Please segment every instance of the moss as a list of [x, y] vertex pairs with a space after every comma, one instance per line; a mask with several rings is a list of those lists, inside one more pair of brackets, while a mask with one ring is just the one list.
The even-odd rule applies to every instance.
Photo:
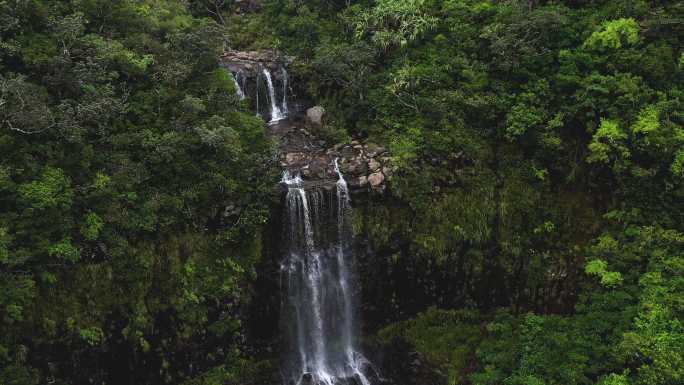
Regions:
[[439, 374], [447, 379], [449, 385], [466, 384], [466, 377], [469, 372], [476, 349], [483, 337], [480, 325], [481, 315], [475, 310], [441, 310], [433, 307], [412, 319], [395, 323], [380, 330], [378, 336], [381, 343], [388, 344], [397, 338], [411, 345], [419, 355], [421, 359], [433, 367]]

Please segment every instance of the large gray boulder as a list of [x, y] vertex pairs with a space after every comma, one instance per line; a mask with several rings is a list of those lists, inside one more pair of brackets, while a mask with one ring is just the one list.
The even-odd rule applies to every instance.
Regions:
[[306, 117], [307, 123], [313, 126], [319, 127], [323, 126], [326, 112], [322, 106], [315, 106], [310, 108], [306, 112]]
[[385, 177], [382, 172], [376, 172], [371, 174], [367, 178], [372, 188], [378, 188], [381, 186], [385, 179]]

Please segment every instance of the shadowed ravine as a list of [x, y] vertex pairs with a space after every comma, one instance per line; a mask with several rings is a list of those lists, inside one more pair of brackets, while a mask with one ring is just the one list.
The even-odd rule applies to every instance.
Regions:
[[325, 384], [352, 383], [367, 385], [371, 383], [366, 375], [371, 366], [358, 349], [358, 327], [356, 322], [354, 257], [350, 245], [350, 227], [349, 220], [350, 200], [347, 185], [335, 161], [338, 179], [334, 186], [305, 187], [299, 175], [292, 176], [286, 171], [281, 182], [286, 187], [284, 224], [287, 243], [281, 269], [281, 282], [283, 293], [282, 325], [286, 343], [284, 350], [282, 373], [285, 384]]

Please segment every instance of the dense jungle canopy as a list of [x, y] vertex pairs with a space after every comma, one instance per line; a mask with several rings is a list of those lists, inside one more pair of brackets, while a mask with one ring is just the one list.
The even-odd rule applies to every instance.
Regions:
[[395, 171], [385, 190], [354, 195], [353, 230], [358, 259], [364, 349], [389, 383], [399, 385], [684, 385], [684, 1], [603, 0], [0, 0], [0, 385], [93, 384], [278, 385], [278, 278], [280, 211], [278, 145], [264, 122], [238, 94], [232, 75], [218, 63], [225, 50], [275, 50], [291, 58], [291, 85], [300, 99], [326, 107], [326, 125], [313, 133], [330, 147], [358, 140], [387, 148]]

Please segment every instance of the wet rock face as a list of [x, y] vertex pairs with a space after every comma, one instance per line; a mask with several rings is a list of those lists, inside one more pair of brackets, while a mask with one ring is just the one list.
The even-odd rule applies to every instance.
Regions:
[[385, 148], [369, 143], [364, 143], [360, 141], [353, 141], [349, 144], [343, 145], [337, 149], [333, 148], [326, 152], [333, 156], [339, 156], [339, 162], [341, 171], [349, 178], [349, 185], [353, 188], [369, 188], [375, 191], [384, 191], [389, 180], [393, 174], [394, 168], [391, 163], [391, 159]]
[[241, 73], [249, 77], [258, 76], [259, 72], [265, 68], [277, 74], [279, 68], [289, 65], [292, 62], [293, 58], [281, 55], [278, 51], [273, 50], [253, 51], [238, 51], [230, 50], [223, 53], [219, 60], [222, 65], [230, 71], [234, 73]]
[[280, 145], [280, 155], [281, 166], [292, 173], [300, 173], [304, 180], [315, 183], [329, 183], [333, 186], [338, 177], [334, 169], [334, 160], [338, 159], [339, 166], [352, 192], [368, 191], [383, 192], [387, 186], [395, 169], [385, 148], [369, 143], [355, 140], [347, 144], [340, 144], [328, 148], [305, 128], [309, 124], [288, 122], [289, 124], [273, 131]]

